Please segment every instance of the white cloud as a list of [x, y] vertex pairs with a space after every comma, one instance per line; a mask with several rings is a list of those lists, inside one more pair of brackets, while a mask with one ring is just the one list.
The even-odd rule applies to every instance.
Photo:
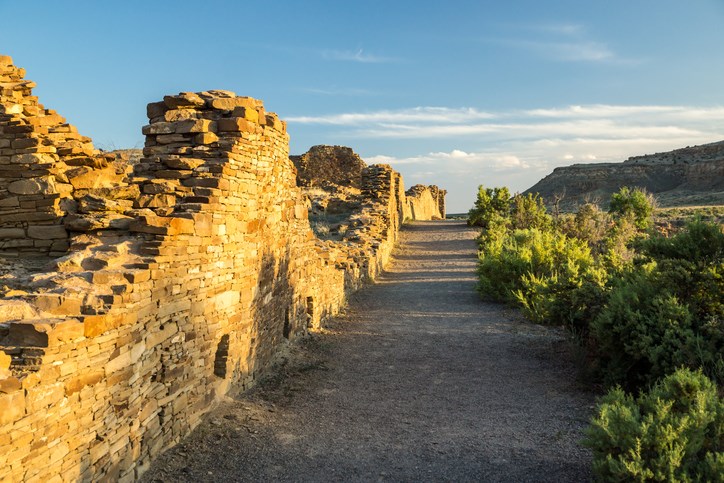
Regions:
[[541, 58], [559, 62], [576, 62], [622, 64], [639, 64], [637, 60], [627, 59], [616, 53], [608, 43], [592, 38], [584, 25], [572, 23], [545, 23], [533, 25], [512, 25], [507, 28], [510, 37], [489, 39], [485, 41], [530, 52]]
[[[433, 122], [456, 123], [484, 119], [491, 119], [495, 115], [472, 108], [419, 107], [407, 109], [395, 110], [385, 110], [363, 113], [349, 113], [315, 116], [294, 116], [287, 118], [287, 122], [306, 124], [351, 125], [362, 125], [369, 124], [410, 122], [414, 121], [424, 123]], [[405, 129], [405, 125], [396, 125], [401, 129]]]
[[571, 41], [559, 42], [541, 41], [512, 40], [503, 42], [509, 45], [526, 49], [552, 60], [567, 62], [595, 62], [612, 61], [618, 58], [616, 54], [604, 43], [589, 41]]
[[321, 52], [322, 58], [326, 60], [339, 61], [345, 61], [361, 63], [386, 63], [393, 62], [397, 59], [367, 53], [366, 54], [362, 48], [355, 51], [343, 50], [325, 50]]
[[370, 164], [389, 164], [393, 166], [418, 165], [435, 165], [438, 169], [427, 172], [438, 174], [441, 167], [447, 172], [454, 171], [462, 174], [483, 168], [492, 169], [498, 171], [526, 168], [530, 167], [528, 163], [513, 154], [498, 152], [469, 152], [456, 149], [448, 152], [432, 152], [422, 155], [407, 157], [397, 157], [385, 155], [378, 155], [364, 158]]
[[577, 36], [583, 34], [585, 31], [585, 27], [580, 24], [560, 23], [562, 24], [545, 24], [533, 26], [531, 30], [537, 30], [543, 32], [555, 34], [565, 36]]
[[629, 139], [633, 138], [664, 139], [710, 139], [724, 132], [724, 107], [629, 105], [596, 105], [589, 105], [489, 112], [473, 108], [420, 107], [407, 109], [292, 117], [287, 119], [290, 123], [330, 125], [343, 127], [345, 136], [360, 138], [401, 139], [420, 139], [470, 137], [495, 140], [560, 138], [565, 139]]

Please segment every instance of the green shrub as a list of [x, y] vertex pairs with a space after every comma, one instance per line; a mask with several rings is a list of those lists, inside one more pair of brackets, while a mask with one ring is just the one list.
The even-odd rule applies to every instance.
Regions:
[[724, 474], [724, 401], [718, 396], [716, 386], [700, 372], [681, 369], [663, 379], [650, 392], [641, 394], [637, 400], [619, 388], [613, 389], [599, 402], [597, 413], [587, 431], [585, 443], [594, 453], [593, 471], [599, 481], [721, 481]]
[[606, 246], [606, 240], [613, 225], [612, 219], [610, 215], [602, 211], [596, 204], [589, 203], [580, 206], [573, 217], [565, 218], [561, 219], [560, 230], [570, 237], [574, 237], [587, 242], [595, 254], [601, 254], [605, 252]]
[[478, 194], [474, 206], [468, 213], [468, 226], [477, 226], [487, 228], [492, 217], [499, 216], [505, 218], [509, 218], [509, 205], [510, 193], [507, 187], [497, 188], [485, 188], [481, 185], [478, 189]]
[[613, 194], [611, 198], [609, 212], [616, 218], [620, 218], [631, 217], [638, 229], [644, 229], [649, 228], [653, 223], [652, 216], [656, 203], [652, 195], [642, 188], [638, 188], [631, 189], [627, 187], [622, 187], [618, 192]]
[[552, 218], [547, 214], [543, 199], [537, 194], [529, 194], [525, 195], [517, 194], [510, 200], [510, 207], [511, 229], [523, 229], [536, 228], [542, 230], [546, 230], [552, 227]]
[[590, 329], [590, 323], [600, 313], [607, 302], [610, 290], [607, 283], [608, 279], [608, 274], [605, 269], [599, 266], [587, 268], [579, 277], [570, 277], [565, 280], [566, 283], [559, 283], [553, 286], [553, 290], [548, 293], [543, 309], [547, 318], [546, 323], [562, 325], [580, 342], [584, 344], [589, 335]]
[[629, 273], [615, 283], [606, 305], [590, 326], [599, 354], [604, 380], [610, 384], [619, 383], [631, 388], [646, 384], [672, 371], [680, 365], [695, 366], [694, 349], [699, 341], [694, 329], [692, 317], [687, 307], [669, 292], [658, 285], [646, 267]]
[[703, 368], [704, 372], [720, 384], [724, 383], [724, 265], [724, 235], [716, 225], [695, 221], [674, 237], [666, 239], [653, 238], [642, 242], [640, 247], [645, 264], [630, 269], [614, 280], [614, 285], [606, 305], [591, 325], [605, 379], [610, 383], [618, 383], [633, 387], [649, 383], [683, 365], [693, 368]]
[[569, 238], [558, 232], [543, 232], [541, 236], [532, 240], [536, 264], [535, 268], [522, 276], [520, 288], [513, 293], [528, 317], [539, 323], [563, 325], [568, 321], [562, 318], [569, 307], [564, 308], [566, 293], [581, 287], [585, 280], [595, 277], [594, 260], [587, 244], [579, 240]]
[[569, 238], [559, 232], [535, 229], [515, 230], [503, 236], [502, 230], [495, 231], [496, 236], [487, 235], [479, 256], [480, 261], [478, 271], [480, 278], [478, 289], [483, 297], [494, 300], [520, 303], [531, 318], [540, 322], [555, 323], [549, 316], [549, 306], [556, 293], [566, 287], [580, 284], [579, 278], [595, 263], [586, 243]]

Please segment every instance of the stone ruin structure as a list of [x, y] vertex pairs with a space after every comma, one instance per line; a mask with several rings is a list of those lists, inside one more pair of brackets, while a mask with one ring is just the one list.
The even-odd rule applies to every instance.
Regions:
[[0, 57], [0, 444], [0, 481], [116, 480], [129, 482], [139, 477], [157, 454], [186, 437], [217, 398], [233, 388], [248, 388], [271, 361], [280, 346], [314, 328], [339, 310], [349, 293], [377, 275], [389, 257], [402, 222], [423, 212], [444, 216], [444, 191], [430, 197], [434, 206], [420, 199], [411, 213], [400, 175], [386, 165], [363, 167], [360, 182], [361, 200], [341, 240], [323, 240], [313, 235], [308, 218], [308, 200], [296, 182], [296, 172], [288, 154], [287, 125], [274, 114], [266, 112], [261, 101], [224, 91], [181, 93], [148, 105], [149, 124], [143, 128], [146, 143], [140, 163], [120, 163], [98, 151], [58, 114], [41, 106], [32, 94], [33, 85], [8, 57]]
[[[297, 183], [308, 197], [310, 204], [310, 221], [316, 234], [321, 237], [343, 240], [347, 229], [350, 225], [350, 220], [364, 203], [367, 195], [362, 189], [368, 166], [350, 147], [317, 145], [301, 156], [289, 156], [297, 169]], [[432, 220], [445, 218], [445, 191], [435, 186], [414, 185], [401, 199], [399, 210], [404, 220]]]
[[308, 152], [298, 156], [289, 156], [297, 170], [297, 180], [299, 186], [306, 187], [323, 186], [327, 184], [347, 186], [360, 190], [362, 181], [362, 172], [367, 165], [351, 148], [342, 146], [333, 146], [317, 145], [310, 148]]

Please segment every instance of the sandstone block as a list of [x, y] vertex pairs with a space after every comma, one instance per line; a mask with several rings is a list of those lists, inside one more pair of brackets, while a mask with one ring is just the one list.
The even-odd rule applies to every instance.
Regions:
[[23, 391], [15, 391], [6, 394], [4, 393], [0, 393], [0, 425], [7, 424], [16, 421], [25, 414], [25, 396]]
[[108, 314], [96, 315], [91, 315], [85, 316], [83, 320], [84, 332], [85, 337], [95, 337], [102, 334], [107, 331], [121, 326], [135, 323], [137, 320], [137, 314], [132, 312], [127, 313]]
[[0, 228], [0, 239], [12, 239], [23, 238], [25, 237], [25, 233], [24, 229], [20, 228]]
[[237, 107], [246, 107], [252, 109], [259, 107], [262, 105], [261, 101], [248, 97], [243, 97], [228, 97], [211, 99], [209, 102], [209, 107], [215, 109], [231, 111]]
[[183, 157], [174, 158], [164, 159], [163, 162], [165, 165], [173, 169], [184, 170], [193, 170], [205, 163], [204, 159], [196, 158]]
[[56, 161], [55, 157], [51, 154], [47, 153], [29, 153], [25, 154], [15, 154], [10, 157], [10, 164], [45, 165], [53, 165]]
[[0, 350], [0, 370], [5, 370], [9, 369], [11, 364], [12, 360], [11, 356], [4, 352], [5, 351]]
[[[176, 203], [176, 197], [172, 194], [155, 194], [153, 195], [144, 195], [140, 196], [137, 202], [138, 207], [143, 208], [152, 208], [173, 207]], [[138, 231], [135, 227], [132, 231]], [[141, 231], [141, 232], [152, 233], [152, 232]], [[134, 223], [132, 226], [136, 226]]]
[[142, 127], [142, 134], [147, 135], [169, 134], [173, 134], [175, 131], [175, 123], [167, 122], [159, 122], [148, 125]]
[[171, 170], [159, 170], [154, 173], [157, 178], [166, 179], [174, 179], [172, 180], [180, 179], [184, 179], [189, 177], [194, 173], [190, 170], [173, 169]]
[[8, 208], [19, 207], [19, 201], [18, 197], [14, 196], [15, 197], [9, 197], [1, 199], [0, 200], [0, 208]]
[[240, 293], [237, 291], [226, 291], [215, 296], [209, 300], [209, 306], [214, 308], [216, 310], [225, 310], [230, 308], [238, 304], [240, 300]]
[[29, 238], [41, 240], [62, 239], [69, 237], [64, 226], [60, 225], [32, 225], [28, 227], [27, 233]]
[[24, 195], [49, 194], [55, 192], [55, 185], [53, 179], [49, 177], [45, 177], [43, 178], [36, 178], [24, 179], [12, 182], [8, 186], [8, 191], [13, 194]]
[[163, 115], [168, 109], [167, 105], [163, 102], [155, 102], [147, 104], [147, 118], [152, 119]]
[[215, 143], [219, 140], [218, 136], [214, 133], [210, 132], [202, 133], [197, 134], [194, 138], [194, 143], [204, 145]]
[[70, 231], [79, 232], [88, 232], [106, 229], [121, 230], [128, 230], [134, 218], [120, 214], [108, 212], [110, 213], [77, 214], [67, 215], [64, 220], [64, 227]]
[[167, 179], [154, 179], [144, 184], [142, 190], [144, 194], [160, 194], [164, 193], [168, 194], [173, 193], [181, 186], [177, 180]]
[[26, 389], [26, 396], [25, 400], [27, 411], [30, 415], [35, 412], [45, 411], [48, 407], [62, 399], [65, 394], [64, 388], [62, 384], [58, 383], [56, 384], [43, 384], [30, 388]]
[[112, 200], [88, 194], [81, 198], [78, 205], [78, 209], [81, 213], [102, 212], [111, 212], [122, 213], [132, 208], [133, 202], [129, 200]]
[[246, 119], [251, 122], [259, 124], [259, 113], [256, 109], [247, 107], [242, 107], [241, 106], [234, 108], [232, 116], [238, 117]]
[[41, 144], [40, 139], [36, 138], [23, 138], [19, 139], [16, 139], [11, 142], [12, 149], [20, 150], [30, 148], [32, 148]]
[[182, 143], [188, 140], [183, 134], [164, 134], [156, 136], [156, 142], [160, 144]]
[[252, 123], [248, 120], [242, 117], [234, 117], [230, 118], [225, 118], [217, 120], [217, 132], [255, 132], [258, 130], [258, 126]]
[[216, 129], [216, 122], [210, 120], [204, 119], [193, 120], [181, 121], [174, 123], [175, 128], [175, 132], [180, 134], [187, 133], [203, 133], [213, 131]]
[[82, 302], [82, 298], [74, 298], [68, 297], [58, 294], [46, 293], [48, 294], [39, 294], [34, 297], [34, 304], [37, 309], [42, 312], [53, 315], [80, 315]]
[[20, 300], [2, 300], [0, 303], [0, 323], [19, 320], [30, 319], [37, 316], [37, 312], [30, 303]]
[[86, 189], [111, 188], [118, 185], [123, 176], [116, 173], [114, 168], [110, 166], [102, 169], [93, 169], [87, 166], [83, 166], [66, 171], [66, 175], [70, 183], [74, 189]]
[[9, 324], [8, 329], [8, 334], [3, 341], [4, 344], [26, 347], [50, 347], [65, 342], [76, 340], [83, 336], [83, 325], [76, 319], [39, 319], [30, 321], [19, 321]]
[[0, 394], [7, 394], [16, 391], [20, 390], [22, 387], [20, 380], [13, 376], [9, 376], [4, 378], [0, 376]]
[[132, 284], [136, 284], [144, 282], [150, 279], [150, 270], [136, 270], [134, 271], [125, 273], [124, 276], [128, 282]]
[[11, 104], [5, 108], [5, 113], [8, 114], [22, 114], [23, 112], [23, 106], [20, 104]]
[[94, 385], [104, 378], [105, 373], [102, 369], [98, 370], [99, 369], [93, 370], [85, 370], [83, 374], [75, 376], [65, 383], [65, 392], [67, 397], [79, 391], [85, 387]]
[[204, 107], [206, 103], [199, 95], [189, 92], [183, 92], [176, 96], [164, 96], [164, 104], [170, 109], [191, 109]]
[[188, 109], [174, 109], [166, 111], [163, 115], [165, 121], [170, 122], [182, 121], [192, 119], [198, 119], [198, 112], [194, 110]]

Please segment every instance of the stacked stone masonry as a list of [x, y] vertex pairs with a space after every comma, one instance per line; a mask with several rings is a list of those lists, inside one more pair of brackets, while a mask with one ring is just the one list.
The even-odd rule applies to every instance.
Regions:
[[[50, 481], [105, 480], [132, 481], [140, 476], [154, 457], [186, 436], [218, 397], [233, 389], [248, 388], [272, 360], [280, 346], [322, 324], [325, 319], [338, 312], [350, 292], [377, 275], [389, 257], [401, 224], [412, 212], [399, 174], [384, 164], [363, 168], [361, 186], [365, 201], [350, 219], [350, 227], [342, 241], [319, 240], [310, 229], [306, 197], [296, 184], [296, 171], [289, 158], [286, 125], [275, 114], [266, 112], [261, 101], [224, 91], [182, 93], [149, 105], [144, 156], [137, 165], [119, 164], [95, 149], [55, 112], [44, 109], [31, 94], [33, 85], [8, 57], [0, 57], [0, 259], [21, 265], [27, 257], [47, 257], [47, 270], [28, 274], [21, 286], [3, 286], [0, 302], [0, 481]], [[443, 191], [427, 191], [435, 207], [415, 207], [444, 217]]]

